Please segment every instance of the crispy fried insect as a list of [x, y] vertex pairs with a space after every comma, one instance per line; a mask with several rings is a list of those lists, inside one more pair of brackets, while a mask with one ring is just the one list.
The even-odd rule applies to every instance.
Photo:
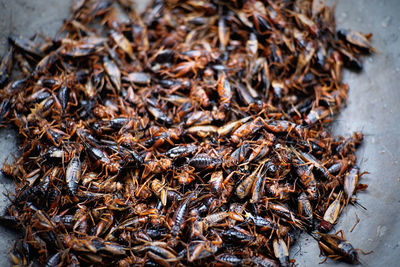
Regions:
[[358, 256], [357, 252], [351, 244], [342, 237], [340, 237], [336, 234], [324, 234], [316, 231], [311, 234], [317, 241], [321, 249], [328, 257], [333, 259], [347, 262], [353, 264], [359, 263]]
[[344, 192], [340, 191], [336, 198], [329, 206], [326, 210], [323, 217], [323, 220], [321, 221], [319, 229], [322, 231], [328, 232], [333, 226], [335, 224], [342, 209], [342, 201], [343, 193]]
[[279, 261], [281, 266], [285, 267], [289, 266], [289, 253], [288, 248], [284, 240], [280, 239], [274, 239], [273, 242], [273, 247], [275, 256]]
[[80, 160], [78, 156], [74, 156], [70, 161], [66, 169], [65, 177], [68, 188], [70, 194], [74, 196], [75, 195], [77, 190], [78, 184], [80, 181], [82, 170], [82, 168]]

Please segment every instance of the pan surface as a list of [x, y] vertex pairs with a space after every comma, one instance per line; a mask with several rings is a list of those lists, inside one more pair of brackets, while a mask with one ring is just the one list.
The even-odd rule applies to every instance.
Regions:
[[[377, 53], [364, 59], [364, 70], [359, 73], [345, 71], [344, 78], [350, 87], [348, 105], [343, 110], [332, 127], [334, 133], [349, 136], [355, 131], [362, 131], [365, 136], [363, 143], [357, 152], [358, 164], [362, 171], [369, 171], [361, 179], [361, 183], [368, 183], [368, 189], [358, 194], [358, 203], [365, 207], [350, 206], [344, 211], [334, 229], [343, 231], [346, 237], [355, 247], [367, 252], [374, 251], [369, 255], [360, 255], [362, 263], [367, 266], [399, 266], [400, 258], [400, 108], [400, 15], [400, 0], [338, 0], [336, 8], [337, 29], [352, 29], [373, 34], [372, 43], [377, 49]], [[52, 37], [69, 13], [70, 1], [50, 0], [0, 0], [0, 53], [4, 54], [7, 48], [7, 36], [12, 33], [30, 37], [36, 33], [43, 33]], [[291, 250], [291, 255], [299, 266], [316, 266], [324, 258], [319, 256], [319, 250], [316, 242], [304, 233]], [[12, 154], [17, 152], [16, 133], [8, 129], [0, 129], [0, 163], [12, 159]], [[13, 241], [18, 235], [1, 226], [0, 231], [0, 266], [8, 266], [8, 251]], [[8, 200], [4, 194], [8, 191], [13, 191], [12, 182], [0, 174], [0, 213], [6, 207]], [[323, 266], [346, 266], [348, 265], [328, 260]], [[361, 220], [351, 233], [350, 230], [356, 222], [357, 217]], [[141, 7], [147, 1], [137, 1]], [[335, 1], [326, 1], [331, 4]]]

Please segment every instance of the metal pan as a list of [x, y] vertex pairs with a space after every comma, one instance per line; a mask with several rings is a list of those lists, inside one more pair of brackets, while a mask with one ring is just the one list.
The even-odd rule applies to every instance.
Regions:
[[[351, 205], [343, 213], [334, 229], [343, 231], [347, 239], [356, 247], [366, 251], [374, 251], [370, 254], [360, 256], [362, 263], [367, 266], [399, 266], [400, 258], [400, 109], [400, 48], [399, 44], [400, 30], [400, 0], [337, 0], [336, 15], [338, 28], [350, 28], [364, 32], [373, 32], [372, 44], [378, 49], [377, 53], [365, 59], [363, 72], [357, 73], [346, 71], [343, 78], [350, 86], [348, 106], [344, 109], [333, 125], [333, 133], [349, 136], [354, 131], [362, 131], [365, 135], [364, 142], [357, 152], [360, 169], [370, 172], [362, 177], [361, 182], [369, 185], [366, 191], [358, 194], [358, 202], [367, 209]], [[35, 33], [42, 32], [52, 36], [61, 25], [62, 19], [68, 16], [70, 2], [57, 0], [0, 0], [0, 54], [6, 51], [8, 34], [12, 33], [30, 37]], [[291, 250], [291, 255], [299, 266], [316, 266], [324, 258], [319, 256], [319, 250], [316, 242], [304, 233]], [[0, 163], [17, 151], [15, 133], [7, 129], [0, 129]], [[6, 228], [0, 227], [0, 266], [8, 266], [8, 250], [18, 234], [12, 233]], [[1, 193], [12, 192], [12, 182], [0, 175], [0, 189]], [[347, 266], [347, 264], [334, 262], [330, 259], [322, 266]], [[8, 200], [4, 195], [0, 194], [0, 209], [4, 209]], [[360, 221], [351, 233], [350, 230], [356, 222], [357, 215]], [[141, 8], [148, 1], [137, 1]], [[335, 1], [327, 1], [331, 4]]]

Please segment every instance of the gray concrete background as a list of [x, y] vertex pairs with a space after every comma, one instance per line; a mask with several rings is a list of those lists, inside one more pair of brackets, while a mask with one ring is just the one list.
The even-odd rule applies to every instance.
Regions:
[[[342, 215], [335, 229], [344, 231], [346, 238], [356, 247], [366, 251], [374, 251], [368, 255], [359, 255], [364, 266], [399, 266], [400, 258], [400, 131], [400, 45], [399, 41], [400, 25], [400, 0], [339, 0], [327, 2], [337, 2], [336, 13], [338, 28], [350, 28], [364, 32], [374, 33], [372, 44], [380, 51], [364, 61], [364, 69], [361, 73], [345, 72], [344, 79], [350, 84], [349, 103], [335, 122], [334, 133], [347, 135], [360, 130], [365, 134], [365, 141], [358, 151], [359, 167], [371, 173], [363, 176], [361, 182], [369, 184], [367, 191], [358, 194], [359, 201], [367, 210], [351, 206]], [[29, 38], [35, 33], [43, 33], [53, 36], [64, 18], [68, 17], [70, 1], [60, 0], [0, 0], [0, 53], [4, 54], [7, 44], [7, 36], [11, 33], [17, 33]], [[295, 258], [297, 266], [317, 266], [323, 258], [319, 256], [319, 252], [316, 242], [304, 234], [295, 246], [291, 248], [291, 256]], [[12, 159], [12, 153], [17, 152], [15, 133], [8, 129], [0, 129], [0, 164], [7, 158]], [[0, 226], [0, 266], [9, 266], [7, 252], [16, 234]], [[12, 182], [0, 175], [0, 212], [5, 208], [7, 199], [3, 194], [12, 188]], [[323, 266], [347, 266], [346, 264], [338, 263], [328, 260]], [[360, 220], [353, 232], [349, 233], [356, 220], [356, 213]]]
[[[361, 73], [345, 72], [344, 78], [350, 87], [348, 106], [341, 113], [334, 126], [334, 133], [348, 135], [355, 131], [362, 131], [365, 136], [364, 142], [357, 152], [360, 169], [371, 173], [361, 177], [361, 183], [368, 183], [368, 189], [358, 194], [359, 201], [367, 210], [352, 206], [341, 216], [335, 230], [342, 229], [347, 239], [352, 243], [354, 247], [374, 252], [368, 255], [359, 254], [364, 266], [400, 266], [400, 125], [400, 15], [400, 0], [338, 0], [336, 10], [337, 28], [352, 29], [361, 31], [365, 33], [373, 32], [372, 44], [380, 51], [364, 60], [364, 69]], [[316, 266], [323, 258], [318, 258], [319, 253], [316, 242], [305, 235], [299, 244], [292, 249], [291, 255], [296, 255], [296, 262], [301, 266]], [[356, 213], [361, 220], [351, 234], [350, 230], [356, 222]], [[337, 264], [328, 259], [328, 265], [337, 266], [348, 266], [345, 264]]]

